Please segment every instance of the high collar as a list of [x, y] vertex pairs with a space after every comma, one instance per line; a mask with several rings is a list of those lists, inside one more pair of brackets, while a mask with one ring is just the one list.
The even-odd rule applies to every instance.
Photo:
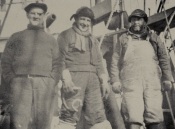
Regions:
[[44, 30], [44, 26], [42, 25], [38, 26], [34, 26], [30, 24], [28, 24], [27, 28], [30, 30]]
[[147, 36], [150, 32], [150, 30], [148, 26], [145, 26], [141, 32], [140, 33], [136, 33], [131, 29], [133, 28], [129, 28], [128, 33], [130, 35], [135, 38], [143, 38], [143, 39], [147, 37]]

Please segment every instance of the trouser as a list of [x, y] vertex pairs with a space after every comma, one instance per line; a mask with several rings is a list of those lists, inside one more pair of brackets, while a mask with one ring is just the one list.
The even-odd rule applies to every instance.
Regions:
[[146, 124], [155, 123], [159, 123], [163, 121], [162, 99], [162, 95], [161, 91], [160, 80], [156, 79], [157, 78], [151, 79], [138, 79], [134, 78], [136, 79], [132, 79], [124, 81], [123, 80], [122, 86], [123, 84], [123, 91], [122, 110], [124, 114], [126, 122], [133, 123], [141, 123], [141, 125], [144, 121]]
[[56, 81], [51, 78], [45, 77], [34, 77], [30, 78], [24, 77], [17, 77], [12, 80], [12, 81], [10, 85], [11, 90], [10, 93], [10, 101], [12, 105], [11, 114], [10, 112], [11, 122], [11, 129], [50, 129], [50, 126], [54, 111], [56, 97], [57, 95], [57, 91], [55, 86], [55, 82]]
[[160, 81], [161, 77], [161, 73], [162, 73], [158, 64], [159, 62], [157, 56], [152, 45], [149, 41], [150, 37], [149, 34], [146, 38], [146, 40], [133, 40], [132, 36], [128, 35], [128, 41], [125, 45], [126, 47], [126, 51], [123, 55], [122, 61], [121, 63], [120, 78], [122, 82], [123, 90], [122, 110], [124, 113], [125, 120], [130, 123], [134, 123], [141, 124], [144, 122], [147, 124], [154, 123], [159, 123], [163, 121], [162, 100], [161, 85]]
[[103, 122], [106, 119], [104, 107], [102, 100], [100, 85], [99, 79], [96, 73], [92, 72], [71, 72], [72, 79], [75, 85], [76, 86], [81, 88], [81, 89], [76, 95], [69, 97], [67, 97], [71, 95], [69, 94], [65, 94], [63, 104], [62, 106], [60, 119], [66, 122], [75, 123], [75, 124], [79, 121], [81, 113], [82, 108], [81, 104], [78, 108], [77, 107], [78, 111], [72, 110], [67, 108], [67, 106], [65, 106], [65, 102], [70, 108], [72, 104], [77, 100], [81, 100], [85, 108], [85, 118], [87, 122], [88, 125], [92, 126], [96, 124], [97, 123]]
[[[121, 113], [118, 106], [117, 102], [115, 98], [115, 93], [114, 95], [113, 91], [111, 91], [107, 99], [105, 100], [104, 101], [105, 110], [107, 118], [107, 119], [110, 123], [113, 129], [125, 129], [125, 127], [123, 119], [121, 115]], [[85, 113], [84, 115], [84, 111], [83, 109], [82, 113], [80, 121], [79, 121], [77, 126], [76, 129], [83, 129], [81, 128], [85, 129], [87, 127], [86, 122], [84, 117]]]
[[111, 125], [113, 129], [125, 129], [125, 127], [123, 119], [121, 115], [121, 113], [115, 97], [115, 93], [114, 95], [113, 91], [111, 91], [106, 101], [104, 101], [106, 112], [107, 119], [108, 119], [111, 124]]

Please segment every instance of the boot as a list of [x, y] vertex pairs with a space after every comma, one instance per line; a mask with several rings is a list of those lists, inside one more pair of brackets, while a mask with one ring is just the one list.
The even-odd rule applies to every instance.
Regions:
[[128, 124], [128, 125], [127, 129], [140, 129], [142, 125], [143, 124], [137, 123], [132, 123]]
[[76, 127], [76, 125], [72, 123], [67, 122], [60, 120], [58, 126], [52, 129], [75, 129]]
[[97, 123], [93, 126], [89, 129], [112, 129], [111, 125], [110, 125], [109, 121], [106, 120], [100, 123]]
[[166, 128], [163, 122], [159, 123], [153, 123], [146, 125], [146, 128], [149, 129], [166, 129]]

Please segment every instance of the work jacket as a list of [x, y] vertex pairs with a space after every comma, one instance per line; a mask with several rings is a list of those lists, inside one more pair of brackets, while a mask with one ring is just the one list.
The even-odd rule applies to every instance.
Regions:
[[170, 62], [168, 57], [166, 51], [164, 44], [161, 40], [158, 35], [149, 31], [148, 31], [143, 34], [139, 36], [133, 33], [129, 30], [127, 30], [129, 31], [123, 34], [119, 37], [119, 41], [120, 42], [116, 43], [113, 54], [112, 59], [110, 72], [111, 82], [112, 83], [120, 81], [120, 72], [122, 65], [122, 60], [127, 49], [129, 37], [133, 38], [131, 39], [134, 40], [148, 40], [151, 44], [157, 56], [162, 73], [162, 80], [167, 80], [171, 81], [172, 79], [170, 68]]

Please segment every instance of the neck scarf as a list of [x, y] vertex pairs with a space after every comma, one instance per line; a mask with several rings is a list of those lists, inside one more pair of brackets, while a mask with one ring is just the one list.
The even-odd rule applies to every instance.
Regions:
[[145, 25], [142, 29], [141, 31], [137, 32], [134, 31], [132, 27], [129, 29], [129, 33], [136, 36], [136, 37], [143, 38], [141, 37], [146, 37], [149, 33], [149, 28]]
[[89, 31], [83, 32], [77, 28], [76, 24], [74, 23], [72, 28], [74, 28], [72, 29], [76, 32], [75, 47], [75, 48], [81, 51], [86, 51], [86, 43], [85, 38], [87, 37], [91, 37], [91, 35]]

